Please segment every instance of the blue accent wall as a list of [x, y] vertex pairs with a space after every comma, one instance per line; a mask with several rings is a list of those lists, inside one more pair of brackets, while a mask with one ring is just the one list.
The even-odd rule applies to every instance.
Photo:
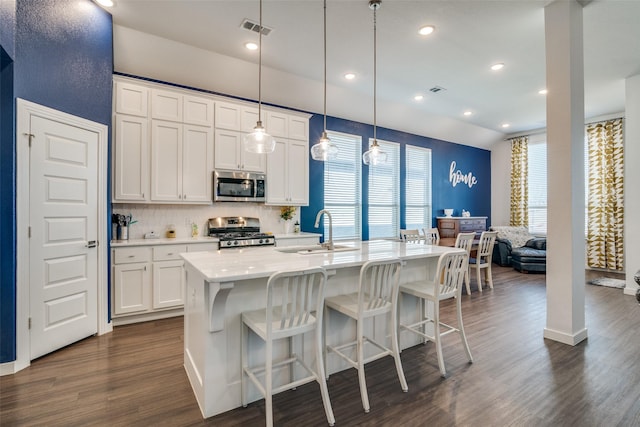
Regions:
[[89, 0], [20, 0], [14, 3], [16, 9], [1, 7], [0, 33], [2, 44], [2, 91], [0, 97], [2, 112], [0, 116], [2, 127], [0, 153], [0, 194], [2, 202], [0, 221], [1, 275], [0, 292], [0, 362], [14, 361], [16, 357], [16, 268], [16, 212], [15, 208], [16, 192], [15, 99], [20, 98], [106, 125], [110, 128], [112, 109], [112, 84], [113, 62], [112, 21], [111, 15]]
[[[488, 216], [487, 225], [491, 224], [491, 155], [490, 151], [390, 129], [377, 127], [377, 139], [400, 143], [401, 163], [400, 177], [401, 187], [401, 229], [404, 225], [404, 182], [405, 168], [404, 155], [407, 144], [432, 149], [432, 196], [433, 212], [432, 225], [436, 227], [436, 216], [444, 216], [444, 208], [454, 208], [454, 216], [460, 216], [463, 209], [467, 210], [474, 216]], [[309, 154], [309, 191], [310, 197], [309, 206], [301, 208], [301, 230], [309, 232], [322, 232], [322, 227], [318, 229], [313, 228], [316, 213], [324, 207], [323, 181], [324, 177], [324, 162], [313, 160]], [[373, 127], [370, 125], [327, 116], [327, 130], [362, 136], [362, 153], [368, 149], [369, 139], [373, 137]], [[368, 240], [369, 232], [367, 223], [368, 209], [367, 203], [368, 197], [368, 166], [362, 164], [362, 240]], [[315, 113], [310, 120], [309, 128], [310, 146], [318, 141], [323, 130], [323, 117]], [[470, 187], [462, 181], [453, 186], [450, 180], [450, 168], [455, 161], [455, 172], [460, 171], [459, 176], [468, 177], [469, 172], [478, 182]]]

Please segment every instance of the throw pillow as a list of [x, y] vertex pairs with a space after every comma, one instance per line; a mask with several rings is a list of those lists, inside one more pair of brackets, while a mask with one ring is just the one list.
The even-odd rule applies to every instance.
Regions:
[[528, 247], [535, 249], [542, 250], [546, 250], [546, 238], [533, 238], [526, 242], [525, 246]]

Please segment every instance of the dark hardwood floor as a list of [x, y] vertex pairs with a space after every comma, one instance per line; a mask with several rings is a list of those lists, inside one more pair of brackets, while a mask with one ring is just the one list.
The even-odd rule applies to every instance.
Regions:
[[[391, 357], [366, 365], [371, 411], [368, 415], [362, 411], [356, 372], [352, 369], [331, 376], [328, 383], [337, 426], [640, 426], [640, 307], [633, 297], [624, 295], [620, 289], [586, 285], [586, 308], [588, 339], [574, 347], [543, 339], [546, 312], [544, 275], [520, 273], [496, 266], [494, 270], [495, 289], [478, 294], [472, 278], [472, 296], [463, 295], [463, 315], [474, 362], [468, 365], [458, 337], [449, 334], [443, 341], [448, 377], [440, 378], [433, 344], [420, 345], [402, 352], [402, 361], [409, 387], [408, 394], [401, 391]], [[0, 426], [44, 425], [49, 426], [190, 426], [195, 425], [240, 426], [262, 425], [265, 421], [263, 400], [203, 421], [182, 365], [182, 318], [117, 327], [113, 333], [100, 337], [92, 337], [34, 361], [30, 367], [14, 375], [0, 377]], [[274, 398], [274, 422], [281, 426], [324, 426], [326, 421], [317, 384], [309, 384], [292, 391], [281, 393]], [[442, 314], [445, 319], [454, 319], [454, 304], [446, 304]]]

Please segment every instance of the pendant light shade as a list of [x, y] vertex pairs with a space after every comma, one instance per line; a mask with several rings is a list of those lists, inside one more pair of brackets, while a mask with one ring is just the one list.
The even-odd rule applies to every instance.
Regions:
[[380, 147], [377, 140], [377, 10], [381, 5], [381, 0], [369, 0], [369, 7], [373, 10], [374, 46], [373, 60], [374, 64], [373, 71], [374, 82], [373, 103], [373, 141], [368, 151], [363, 154], [363, 163], [366, 165], [379, 165], [387, 162], [387, 155]]
[[327, 134], [326, 123], [326, 115], [327, 103], [326, 90], [327, 86], [326, 82], [327, 54], [326, 55], [327, 50], [326, 9], [326, 0], [324, 0], [324, 32], [323, 30], [324, 38], [324, 125], [322, 134], [318, 142], [311, 147], [311, 153], [312, 159], [317, 160], [324, 161], [336, 159], [338, 154], [338, 149], [336, 145], [332, 143]]
[[263, 29], [262, 20], [262, 0], [260, 0], [259, 23], [259, 67], [258, 90], [258, 120], [252, 133], [245, 135], [243, 139], [243, 143], [245, 151], [256, 153], [272, 153], [275, 149], [275, 141], [273, 137], [266, 133], [266, 131], [262, 124], [261, 117], [261, 91], [262, 51], [262, 33]]

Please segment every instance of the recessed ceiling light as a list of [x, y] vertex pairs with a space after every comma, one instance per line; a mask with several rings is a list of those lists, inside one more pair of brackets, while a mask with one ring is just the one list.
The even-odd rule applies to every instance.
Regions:
[[503, 128], [508, 128], [510, 125], [511, 124], [505, 123], [500, 126]]
[[355, 74], [353, 73], [346, 73], [344, 76], [345, 79], [350, 80], [354, 79], [355, 78]]
[[538, 93], [542, 95], [546, 95], [548, 92], [548, 90], [547, 89], [543, 89], [538, 92]]
[[504, 67], [504, 63], [497, 63], [491, 66], [492, 71], [493, 70], [496, 71], [502, 69]]
[[469, 116], [473, 114], [472, 111], [466, 111], [462, 114], [465, 116]]
[[434, 32], [435, 31], [435, 27], [431, 25], [427, 25], [420, 28], [418, 32], [421, 35], [428, 35]]
[[245, 47], [249, 50], [257, 50], [259, 46], [255, 43], [253, 42], [247, 42], [246, 44], [245, 42]]
[[99, 4], [105, 7], [112, 7], [114, 6], [114, 2], [111, 0], [96, 0], [98, 4]]
[[414, 98], [415, 101], [420, 101], [424, 99], [423, 95], [415, 95]]

